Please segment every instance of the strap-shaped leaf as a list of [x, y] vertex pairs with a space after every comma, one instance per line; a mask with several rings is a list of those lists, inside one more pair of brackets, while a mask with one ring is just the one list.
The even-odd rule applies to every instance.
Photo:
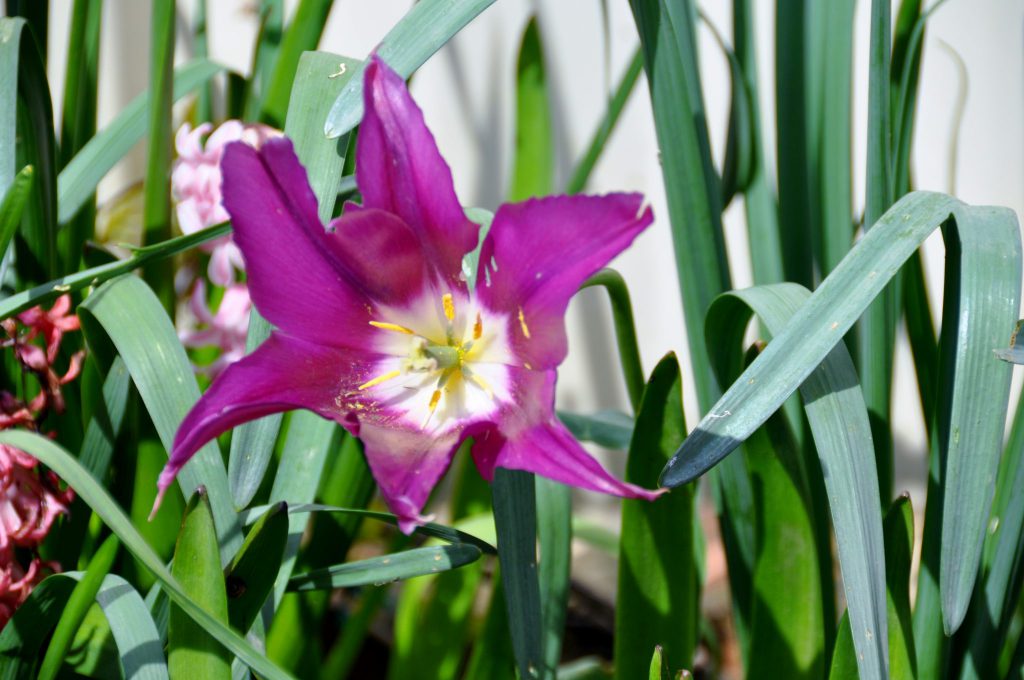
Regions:
[[288, 589], [294, 591], [329, 589], [375, 584], [380, 585], [403, 579], [451, 570], [476, 561], [482, 554], [478, 548], [469, 544], [451, 544], [449, 545], [423, 547], [377, 557], [345, 563], [296, 575], [290, 578]]
[[[199, 399], [200, 393], [188, 359], [173, 326], [155, 295], [141, 279], [130, 275], [106, 283], [88, 297], [78, 310], [88, 336], [105, 331], [124, 361], [154, 424], [165, 449], [169, 451], [178, 427], [189, 409]], [[189, 497], [199, 485], [207, 487], [220, 543], [222, 565], [226, 565], [242, 542], [241, 528], [231, 500], [226, 473], [216, 441], [210, 441], [179, 472], [178, 482], [185, 496]]]
[[[492, 4], [495, 0], [421, 0], [391, 29], [375, 51], [388, 65], [406, 79], [441, 47], [474, 18]], [[335, 138], [349, 131], [359, 123], [363, 114], [363, 98], [362, 94], [364, 66], [357, 67], [348, 83], [334, 103], [325, 121], [324, 132], [328, 138]]]
[[[663, 472], [662, 482], [673, 487], [695, 478], [721, 460], [772, 414], [819, 365], [902, 265], [936, 227], [943, 225], [947, 244], [947, 287], [944, 331], [949, 359], [944, 372], [947, 378], [938, 421], [946, 424], [938, 440], [948, 482], [943, 502], [942, 579], [943, 625], [949, 634], [961, 623], [973, 586], [991, 495], [991, 483], [999, 455], [1009, 393], [1009, 367], [993, 357], [992, 348], [1004, 343], [1016, 320], [1020, 294], [1021, 245], [1016, 216], [1007, 209], [969, 206], [941, 193], [917, 192], [907, 195], [889, 209], [776, 336], [763, 353], [737, 380], [684, 442]], [[824, 395], [850, 386], [850, 382], [825, 387]]]
[[[160, 558], [146, 542], [124, 512], [102, 486], [79, 463], [73, 456], [57, 444], [42, 436], [24, 431], [7, 430], [0, 433], [0, 442], [26, 451], [68, 483], [121, 541], [153, 574], [169, 597], [223, 645], [262, 677], [284, 680], [292, 677], [271, 662], [236, 633], [220, 622], [187, 595]], [[0, 642], [0, 652], [11, 647]]]
[[[844, 344], [835, 345], [802, 384], [801, 392], [823, 471], [839, 552], [839, 557], [862, 678], [887, 678], [885, 567], [882, 525], [870, 425], [854, 367]], [[797, 284], [776, 284], [727, 293], [716, 300], [708, 314], [707, 335], [721, 349], [715, 356], [719, 375], [735, 375], [741, 365], [743, 334], [752, 315], [756, 313], [764, 326], [775, 338], [734, 384], [771, 390], [771, 380], [749, 375], [789, 330], [808, 303], [809, 292]], [[740, 405], [730, 409], [714, 408], [711, 423], [724, 423], [744, 416]]]

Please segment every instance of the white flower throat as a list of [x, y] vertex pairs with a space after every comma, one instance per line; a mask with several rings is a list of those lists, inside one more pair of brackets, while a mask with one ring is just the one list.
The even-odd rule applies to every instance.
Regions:
[[[380, 372], [356, 388], [372, 397], [378, 405], [392, 407], [405, 413], [405, 420], [421, 429], [488, 415], [509, 398], [508, 366], [513, 363], [507, 337], [508, 320], [484, 311], [472, 298], [461, 299], [458, 308], [451, 292], [440, 296], [440, 309], [435, 296], [424, 298], [406, 309], [388, 309], [382, 314], [388, 321], [370, 320], [370, 325], [390, 333], [382, 334], [382, 344], [376, 348], [388, 358], [376, 364], [375, 369]], [[520, 313], [520, 322], [525, 334], [529, 338], [525, 321]]]

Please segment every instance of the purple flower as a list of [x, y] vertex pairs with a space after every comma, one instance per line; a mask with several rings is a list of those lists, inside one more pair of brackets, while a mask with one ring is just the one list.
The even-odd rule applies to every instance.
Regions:
[[365, 115], [357, 138], [357, 179], [364, 205], [351, 205], [324, 230], [317, 216], [317, 202], [288, 140], [270, 140], [259, 151], [240, 143], [228, 146], [222, 162], [224, 203], [234, 225], [234, 238], [245, 258], [252, 302], [277, 329], [259, 349], [226, 369], [184, 419], [159, 483], [162, 494], [191, 455], [206, 442], [234, 426], [271, 413], [302, 407], [334, 420], [363, 441], [367, 459], [383, 497], [406, 533], [427, 519], [419, 513], [462, 440], [473, 436], [472, 454], [482, 475], [490, 481], [496, 467], [525, 470], [571, 485], [621, 496], [654, 499], [658, 494], [615, 479], [602, 468], [554, 417], [555, 370], [568, 352], [563, 318], [569, 301], [582, 282], [630, 244], [653, 219], [639, 194], [537, 199], [500, 207], [482, 247], [476, 289], [470, 290], [462, 273], [463, 257], [478, 245], [479, 227], [467, 219], [456, 196], [450, 171], [400, 77], [374, 56], [365, 74]]

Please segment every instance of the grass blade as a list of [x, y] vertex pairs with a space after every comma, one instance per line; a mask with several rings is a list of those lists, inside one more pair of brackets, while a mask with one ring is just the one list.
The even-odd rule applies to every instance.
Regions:
[[[107, 334], [124, 361], [155, 426], [165, 450], [170, 450], [177, 429], [187, 412], [200, 396], [190, 363], [170, 321], [153, 293], [140, 278], [128, 276], [107, 283], [94, 292], [78, 309], [88, 338], [101, 331]], [[179, 485], [187, 499], [199, 485], [207, 488], [221, 547], [221, 562], [226, 565], [242, 542], [241, 529], [232, 504], [225, 471], [217, 443], [212, 440], [196, 453], [178, 476]]]
[[544, 52], [536, 17], [531, 17], [522, 36], [518, 57], [516, 87], [516, 127], [514, 163], [508, 201], [518, 201], [550, 194], [553, 187], [554, 165], [554, 151], [550, 101], [548, 96]]
[[502, 580], [504, 586], [512, 642], [520, 677], [526, 680], [552, 677], [544, 664], [542, 629], [543, 614], [537, 577], [536, 536], [536, 509], [534, 475], [521, 471], [496, 468], [492, 485], [494, 511]]
[[[861, 678], [887, 678], [884, 548], [870, 428], [850, 357], [844, 345], [836, 345], [802, 383], [801, 394], [821, 464], [835, 532], [847, 601], [851, 612]], [[717, 347], [734, 348], [717, 356], [721, 375], [734, 375], [739, 371], [743, 334], [751, 314], [755, 312], [774, 339], [727, 393], [723, 401], [740, 385], [752, 386], [762, 379], [756, 370], [771, 350], [784, 339], [810, 304], [807, 291], [794, 284], [777, 284], [728, 293], [717, 300], [708, 315], [708, 339], [715, 339]], [[711, 413], [720, 415], [711, 422], [733, 424], [745, 416], [738, 404], [724, 409], [719, 404]], [[672, 474], [671, 463], [663, 474], [663, 479]], [[776, 376], [787, 375], [783, 369]]]
[[717, 294], [731, 287], [721, 225], [721, 199], [718, 177], [712, 165], [694, 41], [692, 2], [668, 2], [664, 0], [630, 0], [643, 47], [666, 190], [688, 338], [700, 406], [705, 409], [719, 393], [709, 365], [703, 334], [703, 314]]
[[350, 587], [366, 585], [382, 585], [393, 581], [436, 573], [458, 568], [476, 561], [483, 554], [475, 546], [467, 544], [453, 544], [440, 546], [417, 548], [384, 556], [351, 562], [292, 576], [287, 587], [291, 591], [301, 591]]
[[744, 200], [754, 282], [759, 285], [784, 281], [783, 261], [778, 222], [778, 208], [769, 176], [762, 130], [758, 91], [758, 79], [754, 17], [751, 0], [733, 0], [734, 50], [741, 69], [750, 104], [750, 142], [754, 159], [752, 173], [744, 193]]
[[[698, 584], [693, 547], [694, 486], [688, 486], [653, 502], [627, 499], [623, 501], [617, 601], [615, 612], [615, 667], [617, 679], [637, 678], [651, 664], [647, 651], [657, 644], [663, 645], [669, 661], [676, 666], [688, 666], [692, 664], [698, 636]], [[655, 367], [643, 395], [626, 469], [626, 481], [648, 487], [653, 486], [661, 468], [686, 430], [683, 414], [680, 369], [676, 357], [670, 353]]]
[[5, 319], [37, 305], [48, 303], [60, 295], [100, 284], [133, 271], [150, 261], [162, 258], [167, 258], [195, 247], [202, 243], [216, 239], [230, 232], [230, 224], [224, 223], [195, 233], [174, 238], [164, 242], [136, 250], [131, 258], [113, 262], [62, 277], [14, 294], [0, 301], [0, 319]]
[[39, 671], [39, 680], [51, 680], [56, 677], [69, 650], [76, 631], [84, 619], [89, 608], [95, 600], [105, 578], [113, 565], [119, 546], [118, 538], [112, 535], [107, 538], [91, 560], [88, 568], [72, 592], [64, 608], [47, 650]]
[[[59, 223], [66, 224], [90, 198], [100, 181], [110, 170], [146, 133], [149, 91], [139, 95], [123, 108], [117, 118], [84, 145], [62, 170], [57, 179], [58, 212], [57, 217]], [[205, 84], [225, 67], [201, 58], [186, 64], [175, 71], [173, 83], [173, 97], [175, 101]]]
[[[170, 181], [173, 147], [172, 115], [173, 95], [173, 71], [176, 16], [176, 0], [153, 0], [152, 6], [148, 114], [147, 162], [144, 186], [143, 244], [147, 245], [166, 240], [171, 237], [171, 194]], [[173, 269], [170, 261], [156, 261], [144, 267], [143, 276], [173, 320], [175, 300], [173, 285]]]
[[[460, 30], [495, 1], [493, 0], [421, 0], [392, 28], [375, 51], [389, 66], [406, 79]], [[354, 128], [363, 117], [363, 66], [359, 66], [332, 106], [325, 122], [324, 133], [330, 138], [338, 137]]]
[[8, 187], [0, 205], [0, 259], [6, 254], [11, 241], [16, 233], [34, 183], [34, 168], [30, 165], [24, 167], [14, 178], [12, 183]]
[[[212, 617], [226, 627], [228, 619], [227, 598], [220, 561], [217, 534], [210, 504], [205, 488], [200, 486], [190, 499], [183, 518], [175, 549], [172, 573], [186, 595], [201, 606]], [[222, 679], [231, 677], [231, 655], [204, 628], [172, 601], [168, 629], [168, 668], [172, 677]]]
[[[285, 32], [271, 70], [263, 72], [267, 77], [263, 82], [264, 94], [260, 116], [264, 121], [279, 128], [290, 114], [289, 104], [293, 88], [298, 81], [297, 75], [300, 59], [305, 51], [316, 50], [333, 4], [332, 0], [301, 0]], [[331, 73], [344, 72], [358, 64], [348, 64], [341, 60], [334, 63]], [[337, 91], [333, 91], [330, 102], [337, 96]], [[322, 123], [322, 115], [318, 125]]]
[[237, 634], [220, 622], [187, 595], [175, 578], [134, 527], [129, 519], [101, 485], [80, 465], [74, 457], [58, 445], [39, 435], [21, 431], [8, 430], [0, 433], [0, 442], [26, 451], [53, 471], [73, 488], [78, 496], [82, 498], [131, 552], [155, 575], [170, 598], [231, 652], [238, 656], [262, 677], [284, 680], [290, 677], [271, 663]]
[[250, 629], [273, 588], [288, 537], [288, 526], [287, 503], [281, 502], [270, 506], [252, 527], [238, 552], [224, 573], [228, 594], [229, 621], [235, 630], [246, 631]]

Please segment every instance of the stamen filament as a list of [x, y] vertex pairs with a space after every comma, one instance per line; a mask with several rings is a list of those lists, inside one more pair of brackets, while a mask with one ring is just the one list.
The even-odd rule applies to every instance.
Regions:
[[381, 322], [372, 320], [368, 322], [370, 325], [384, 330], [388, 330], [410, 335], [415, 335], [415, 332], [408, 328], [400, 325], [387, 322]]
[[374, 378], [358, 386], [357, 390], [364, 390], [376, 385], [392, 379], [401, 375], [401, 370], [394, 370]]

